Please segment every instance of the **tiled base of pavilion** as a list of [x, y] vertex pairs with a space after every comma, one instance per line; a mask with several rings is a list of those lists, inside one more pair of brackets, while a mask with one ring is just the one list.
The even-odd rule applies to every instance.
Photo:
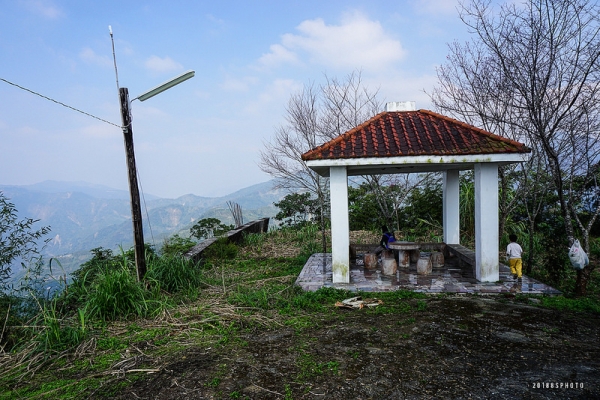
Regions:
[[361, 257], [351, 261], [350, 270], [350, 283], [332, 283], [332, 271], [331, 254], [316, 253], [310, 257], [296, 281], [297, 285], [308, 291], [315, 291], [323, 287], [331, 287], [353, 291], [376, 292], [403, 290], [410, 290], [427, 293], [469, 293], [487, 294], [510, 293], [558, 295], [562, 292], [524, 275], [521, 283], [513, 279], [508, 266], [500, 264], [499, 281], [487, 283], [478, 282], [473, 276], [472, 267], [468, 265], [461, 266], [458, 257], [447, 259], [442, 267], [433, 269], [430, 275], [418, 275], [414, 262], [407, 268], [399, 268], [397, 274], [390, 276], [382, 275], [380, 266], [374, 270], [364, 269]]

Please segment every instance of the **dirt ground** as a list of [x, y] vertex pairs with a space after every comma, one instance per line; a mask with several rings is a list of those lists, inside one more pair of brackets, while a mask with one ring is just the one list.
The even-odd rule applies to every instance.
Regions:
[[600, 316], [547, 309], [535, 306], [537, 299], [516, 300], [504, 297], [465, 297], [455, 296], [406, 301], [410, 307], [408, 312], [388, 314], [364, 310], [337, 310], [332, 314], [323, 315], [307, 329], [285, 327], [275, 330], [240, 333], [241, 338], [218, 348], [194, 348], [155, 363], [160, 372], [140, 378], [120, 393], [119, 399], [424, 399], [432, 398], [445, 399], [581, 399], [600, 398]]

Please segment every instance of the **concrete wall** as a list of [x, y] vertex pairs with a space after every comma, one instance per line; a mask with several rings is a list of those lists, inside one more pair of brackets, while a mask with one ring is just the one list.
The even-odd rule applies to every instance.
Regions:
[[[227, 232], [223, 237], [226, 237], [229, 242], [238, 243], [242, 240], [244, 232], [249, 233], [266, 233], [268, 230], [269, 218], [265, 218], [250, 222]], [[198, 261], [201, 257], [203, 251], [222, 237], [214, 237], [206, 240], [194, 246], [194, 247], [184, 254], [184, 257]]]

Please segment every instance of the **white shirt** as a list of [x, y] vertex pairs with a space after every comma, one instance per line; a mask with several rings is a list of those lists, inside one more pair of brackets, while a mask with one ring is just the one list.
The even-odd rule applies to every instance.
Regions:
[[521, 247], [518, 243], [512, 242], [507, 246], [506, 254], [507, 253], [507, 258], [521, 258], [523, 251]]

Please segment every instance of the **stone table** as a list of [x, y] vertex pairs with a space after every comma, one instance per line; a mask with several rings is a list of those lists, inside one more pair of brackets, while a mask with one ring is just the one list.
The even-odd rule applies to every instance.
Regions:
[[402, 241], [396, 241], [394, 242], [388, 243], [388, 247], [393, 250], [398, 250], [398, 267], [402, 267], [404, 268], [409, 267], [412, 258], [418, 260], [420, 251], [420, 245], [414, 242]]

